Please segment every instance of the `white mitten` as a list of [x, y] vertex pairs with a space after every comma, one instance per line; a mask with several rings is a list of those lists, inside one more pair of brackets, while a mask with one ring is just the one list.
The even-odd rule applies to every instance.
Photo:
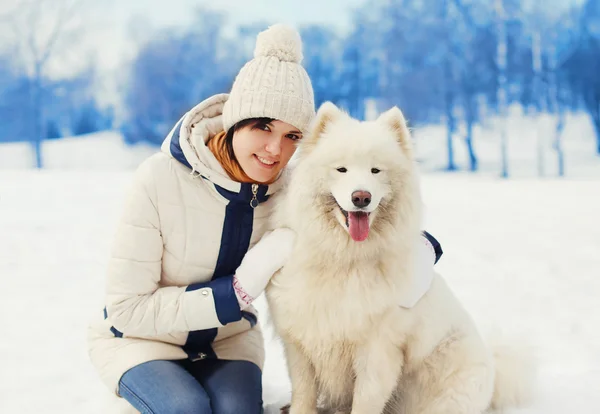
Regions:
[[251, 302], [259, 296], [264, 290], [273, 275], [284, 265], [291, 254], [296, 235], [294, 231], [286, 228], [280, 228], [264, 235], [259, 242], [248, 251], [237, 269], [233, 279], [233, 286], [239, 303], [242, 310], [249, 306]]
[[404, 291], [399, 303], [403, 308], [411, 308], [426, 294], [430, 287], [435, 273], [433, 267], [436, 261], [436, 254], [433, 246], [425, 236], [421, 236], [415, 252], [416, 254], [412, 279], [408, 289]]

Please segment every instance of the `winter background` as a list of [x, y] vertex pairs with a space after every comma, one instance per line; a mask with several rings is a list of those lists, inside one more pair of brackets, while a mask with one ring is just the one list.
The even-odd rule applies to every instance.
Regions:
[[[541, 368], [533, 406], [513, 413], [600, 413], [600, 125], [600, 0], [515, 0], [259, 1], [172, 1], [2, 0], [0, 7], [0, 272], [2, 284], [0, 299], [0, 413], [109, 413], [107, 394], [88, 361], [85, 338], [87, 322], [103, 307], [104, 274], [113, 231], [132, 171], [145, 157], [155, 152], [174, 122], [190, 107], [213, 93], [228, 91], [237, 70], [251, 55], [256, 33], [279, 21], [299, 27], [304, 39], [305, 65], [312, 79], [318, 104], [329, 99], [361, 119], [371, 119], [394, 104], [402, 107], [413, 129], [427, 207], [426, 228], [442, 242], [445, 253], [437, 267], [485, 333], [502, 334], [533, 347]], [[266, 332], [265, 402], [271, 412], [288, 399], [290, 390], [280, 344], [272, 335], [263, 298], [258, 300]]]

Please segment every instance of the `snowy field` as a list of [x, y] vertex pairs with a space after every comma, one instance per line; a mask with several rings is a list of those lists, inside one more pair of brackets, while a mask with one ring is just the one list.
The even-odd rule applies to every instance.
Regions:
[[[541, 370], [535, 407], [513, 413], [600, 413], [600, 223], [600, 180], [503, 180], [458, 174], [454, 175], [428, 175], [422, 180], [428, 211], [426, 228], [442, 241], [445, 253], [437, 267], [485, 332], [502, 332], [513, 335], [535, 347]], [[0, 171], [0, 270], [3, 286], [0, 314], [3, 335], [0, 344], [0, 413], [110, 413], [105, 403], [107, 394], [88, 362], [85, 338], [88, 319], [103, 307], [104, 274], [110, 242], [130, 172], [22, 171]], [[289, 387], [280, 346], [271, 336], [267, 323], [267, 361], [264, 375], [265, 402], [274, 408], [288, 399]]]

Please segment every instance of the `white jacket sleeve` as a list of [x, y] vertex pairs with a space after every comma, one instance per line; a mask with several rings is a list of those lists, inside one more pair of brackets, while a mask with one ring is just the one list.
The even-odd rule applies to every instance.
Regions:
[[185, 332], [219, 327], [241, 319], [242, 315], [232, 284], [233, 275], [217, 279], [207, 283], [199, 283], [182, 287], [160, 287], [159, 283], [161, 276], [163, 249], [163, 242], [160, 230], [160, 219], [157, 206], [157, 193], [155, 184], [153, 166], [147, 161], [138, 168], [126, 200], [124, 211], [115, 236], [108, 268], [106, 306], [105, 315], [113, 325], [113, 333], [118, 336], [155, 336], [175, 332]]

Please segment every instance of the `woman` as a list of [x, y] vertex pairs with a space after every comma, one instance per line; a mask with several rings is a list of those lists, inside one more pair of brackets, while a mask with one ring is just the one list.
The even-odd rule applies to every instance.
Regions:
[[183, 116], [165, 140], [160, 152], [144, 162], [137, 171], [114, 242], [108, 270], [106, 304], [102, 319], [90, 326], [89, 344], [91, 360], [105, 383], [118, 396], [142, 413], [260, 413], [262, 409], [261, 369], [264, 359], [263, 339], [252, 302], [264, 289], [272, 275], [285, 264], [295, 236], [289, 229], [278, 229], [265, 235], [272, 204], [271, 196], [281, 185], [280, 174], [294, 153], [296, 142], [301, 139], [314, 115], [313, 90], [308, 76], [301, 64], [301, 40], [296, 31], [278, 24], [258, 35], [254, 58], [241, 69], [229, 94], [216, 95], [204, 101]]

